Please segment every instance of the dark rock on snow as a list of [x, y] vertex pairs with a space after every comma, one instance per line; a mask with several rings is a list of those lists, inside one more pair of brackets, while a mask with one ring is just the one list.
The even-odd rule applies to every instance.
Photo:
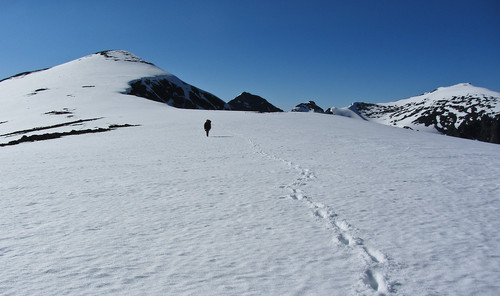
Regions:
[[164, 103], [177, 108], [192, 109], [219, 110], [223, 110], [226, 103], [214, 95], [187, 84], [179, 85], [169, 80], [168, 77], [147, 77], [129, 82], [131, 88], [127, 90], [127, 94], [133, 95]]
[[311, 100], [305, 103], [302, 103], [298, 105], [291, 110], [291, 112], [308, 112], [325, 113], [323, 109], [317, 105], [316, 104], [314, 101]]
[[263, 98], [262, 97], [245, 92], [244, 92], [238, 96], [234, 99], [228, 102], [228, 106], [230, 110], [239, 111], [247, 111], [268, 112], [282, 112], [284, 111], [276, 107]]

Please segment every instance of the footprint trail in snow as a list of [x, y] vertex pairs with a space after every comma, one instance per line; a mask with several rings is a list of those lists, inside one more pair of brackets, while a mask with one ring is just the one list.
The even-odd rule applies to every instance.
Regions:
[[347, 248], [352, 252], [360, 257], [363, 262], [364, 269], [361, 273], [360, 283], [365, 287], [373, 291], [379, 295], [385, 295], [396, 291], [394, 287], [399, 284], [390, 282], [387, 275], [390, 267], [387, 257], [380, 251], [367, 246], [363, 239], [354, 235], [354, 228], [346, 221], [340, 218], [336, 212], [331, 207], [320, 202], [315, 201], [312, 197], [308, 196], [305, 191], [301, 189], [310, 181], [316, 178], [314, 174], [310, 169], [306, 169], [292, 162], [271, 154], [265, 152], [255, 143], [250, 138], [248, 140], [254, 151], [266, 158], [284, 163], [290, 170], [294, 170], [298, 173], [298, 177], [291, 184], [280, 187], [285, 188], [289, 191], [288, 196], [281, 197], [283, 200], [287, 198], [302, 202], [312, 211], [312, 214], [325, 224], [326, 228], [330, 230], [334, 237], [334, 242], [339, 246]]

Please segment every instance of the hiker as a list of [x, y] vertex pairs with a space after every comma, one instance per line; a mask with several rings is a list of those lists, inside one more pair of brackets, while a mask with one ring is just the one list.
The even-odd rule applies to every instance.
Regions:
[[209, 136], [209, 132], [211, 128], [211, 121], [207, 119], [204, 125], [204, 128], [206, 132], [207, 137]]

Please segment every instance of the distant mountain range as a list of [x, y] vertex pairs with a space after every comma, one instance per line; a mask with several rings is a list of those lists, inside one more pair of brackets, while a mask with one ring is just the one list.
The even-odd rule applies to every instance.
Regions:
[[[447, 87], [441, 87], [429, 93], [393, 102], [376, 104], [370, 103], [356, 102], [346, 108], [330, 107], [324, 113], [343, 116], [365, 120], [381, 124], [393, 126], [419, 131], [434, 132], [457, 137], [495, 143], [500, 143], [500, 93], [474, 86], [469, 83], [463, 83]], [[297, 112], [317, 112], [322, 113], [323, 109], [316, 105], [313, 100], [296, 106], [292, 111]]]
[[[121, 50], [111, 50], [96, 53], [52, 68], [18, 74], [0, 81], [0, 95], [6, 97], [46, 97], [52, 101], [58, 98], [72, 98], [80, 96], [91, 96], [97, 92], [104, 92], [132, 95], [167, 104], [173, 107], [189, 109], [248, 111], [265, 112], [283, 112], [260, 96], [244, 92], [227, 103], [210, 93], [188, 84], [171, 74], [129, 52]], [[302, 103], [293, 108], [291, 112], [311, 112], [338, 115], [414, 130], [440, 133], [453, 136], [495, 143], [500, 143], [500, 93], [466, 83], [439, 88], [429, 93], [398, 101], [378, 104], [357, 102], [346, 108], [331, 107], [325, 111], [313, 101]], [[9, 120], [0, 117], [0, 124]], [[57, 113], [61, 110], [51, 110]]]

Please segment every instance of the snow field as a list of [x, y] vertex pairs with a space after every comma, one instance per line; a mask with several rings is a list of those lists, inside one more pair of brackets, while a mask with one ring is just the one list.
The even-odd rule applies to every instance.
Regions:
[[[12, 81], [2, 85], [4, 92], [17, 100], [7, 100], [0, 111], [0, 134], [80, 119], [103, 118], [56, 130], [85, 129], [118, 124], [140, 125], [103, 133], [69, 136], [53, 140], [0, 147], [0, 209], [0, 294], [5, 295], [166, 295], [497, 295], [500, 290], [498, 272], [500, 268], [499, 199], [500, 151], [497, 145], [404, 130], [338, 116], [292, 113], [274, 114], [181, 110], [119, 93], [136, 71], [118, 62], [115, 66], [123, 68], [124, 81], [115, 81], [116, 68], [96, 78], [93, 65], [86, 63], [88, 72], [66, 88], [48, 79], [23, 79], [32, 90], [48, 88], [35, 95], [20, 94]], [[69, 109], [74, 117], [66, 119], [45, 112]], [[212, 120], [213, 129], [208, 138], [204, 135], [203, 124], [207, 118]], [[157, 73], [149, 67], [144, 76]], [[76, 61], [63, 66], [71, 70]], [[2, 136], [2, 143], [11, 140]]]
[[2, 207], [8, 211], [2, 218], [2, 273], [0, 285], [2, 294], [26, 295], [89, 294], [116, 294], [127, 293], [228, 295], [241, 294], [325, 294], [333, 290], [350, 291], [351, 283], [357, 281], [347, 254], [331, 252], [331, 237], [300, 205], [279, 199], [285, 186], [295, 178], [294, 171], [284, 170], [278, 163], [262, 161], [245, 139], [231, 133], [216, 133], [222, 122], [229, 126], [232, 121], [216, 120], [211, 138], [206, 138], [191, 113], [185, 119], [167, 111], [172, 118], [167, 117], [164, 122], [95, 135], [67, 137], [52, 141], [28, 143], [2, 150], [2, 190], [9, 197], [2, 199]]
[[[495, 274], [490, 272], [498, 267], [497, 257], [499, 249], [495, 246], [499, 241], [497, 228], [499, 220], [495, 212], [499, 210], [498, 155], [499, 151], [496, 145], [407, 131], [388, 127], [383, 128], [365, 123], [351, 123], [339, 118], [332, 120], [322, 117], [313, 120], [326, 130], [331, 126], [330, 132], [317, 132], [315, 126], [306, 124], [299, 118], [286, 123], [288, 129], [302, 129], [300, 137], [291, 138], [277, 143], [262, 139], [268, 150], [272, 150], [279, 158], [300, 160], [301, 166], [313, 169], [316, 177], [314, 183], [308, 190], [308, 195], [332, 208], [353, 227], [351, 236], [359, 238], [368, 246], [388, 258], [387, 262], [377, 265], [385, 271], [377, 274], [385, 276], [389, 292], [405, 295], [425, 295], [434, 294], [467, 295], [474, 294], [495, 295], [500, 288], [495, 283]], [[318, 158], [325, 160], [318, 164]], [[319, 137], [322, 144], [317, 146]]]
[[[324, 295], [332, 293], [346, 295], [425, 295], [434, 294], [467, 295], [472, 294], [493, 295], [497, 292], [498, 244], [498, 149], [495, 145], [402, 130], [339, 117], [309, 114], [264, 114], [177, 110], [147, 102], [146, 106], [136, 106], [128, 116], [105, 114], [105, 121], [113, 122], [127, 119], [126, 123], [142, 125], [100, 134], [74, 136], [1, 148], [0, 155], [2, 165], [1, 206], [6, 212], [1, 218], [0, 292], [7, 295], [115, 294], [252, 295]], [[214, 123], [210, 138], [205, 137], [202, 124], [208, 117]]]

